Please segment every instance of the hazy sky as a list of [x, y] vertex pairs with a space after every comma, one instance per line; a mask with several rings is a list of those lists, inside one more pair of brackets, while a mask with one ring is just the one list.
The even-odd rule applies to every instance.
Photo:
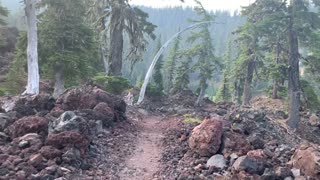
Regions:
[[[209, 10], [235, 10], [240, 8], [240, 6], [244, 6], [248, 5], [250, 1], [253, 2], [253, 0], [200, 0], [205, 8]], [[156, 7], [176, 6], [182, 5], [183, 6], [192, 6], [194, 5], [194, 1], [192, 0], [185, 0], [185, 3], [182, 3], [178, 0], [131, 0], [131, 4], [142, 5]]]

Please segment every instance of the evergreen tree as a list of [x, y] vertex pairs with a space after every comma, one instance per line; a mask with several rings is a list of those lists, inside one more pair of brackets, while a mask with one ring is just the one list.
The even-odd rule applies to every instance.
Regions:
[[[254, 71], [256, 68], [256, 64], [258, 60], [259, 55], [258, 38], [258, 30], [255, 24], [255, 20], [252, 20], [248, 18], [246, 23], [239, 27], [235, 32], [237, 35], [237, 39], [236, 39], [239, 49], [240, 54], [239, 55], [236, 63], [239, 64], [235, 67], [236, 69], [234, 72], [238, 73], [235, 75], [239, 78], [243, 78], [244, 76], [245, 83], [244, 81], [242, 100], [242, 104], [244, 105], [248, 105], [252, 95], [252, 85], [254, 73]], [[248, 15], [245, 8], [244, 12], [243, 10], [241, 15]]]
[[[188, 43], [195, 44], [188, 50], [191, 55], [196, 58], [196, 62], [194, 66], [195, 71], [198, 72], [199, 78], [199, 93], [197, 101], [195, 103], [196, 106], [201, 106], [206, 90], [208, 86], [207, 81], [212, 78], [213, 71], [220, 66], [220, 64], [214, 54], [214, 48], [212, 44], [212, 40], [209, 29], [210, 25], [208, 24], [202, 24], [198, 29], [198, 31], [193, 31], [188, 39]], [[198, 15], [202, 17], [200, 20], [191, 20], [194, 22], [201, 22], [212, 21], [213, 17], [208, 14], [204, 8], [200, 1], [196, 0], [197, 6], [194, 8]]]
[[314, 81], [318, 84], [320, 83], [320, 49], [317, 47], [320, 47], [320, 32], [318, 31], [319, 32], [315, 32], [311, 35], [312, 37], [310, 43], [309, 55], [308, 53], [307, 58], [308, 61], [304, 61], [305, 70], [304, 71], [309, 78]]
[[[273, 42], [276, 51], [268, 45], [265, 53], [272, 53], [274, 50], [276, 66], [279, 61], [279, 56], [284, 53], [276, 49], [279, 48], [286, 52], [288, 59], [288, 67], [286, 71], [288, 72], [288, 84], [289, 114], [288, 125], [292, 128], [297, 128], [300, 120], [300, 100], [301, 92], [299, 70], [299, 62], [302, 56], [299, 53], [299, 48], [303, 47], [308, 48], [310, 44], [312, 32], [319, 30], [319, 16], [314, 12], [310, 11], [310, 1], [296, 0], [290, 0], [290, 2], [283, 0], [261, 0], [253, 3], [248, 7], [244, 9], [243, 14], [247, 16], [247, 23], [252, 23], [246, 27], [254, 28], [252, 32], [255, 36], [259, 38], [259, 45], [263, 44], [263, 40], [267, 39], [269, 42]], [[274, 34], [266, 36], [266, 31], [272, 31]], [[312, 1], [315, 6], [319, 6], [320, 5], [318, 1]], [[274, 68], [273, 71], [275, 71], [279, 68]], [[279, 80], [276, 78], [275, 82]], [[269, 37], [273, 36], [273, 38]]]
[[175, 93], [176, 93], [180, 91], [186, 90], [188, 89], [188, 85], [190, 80], [189, 79], [189, 73], [193, 72], [192, 71], [191, 67], [190, 69], [190, 64], [192, 61], [192, 57], [190, 56], [186, 56], [188, 57], [185, 57], [181, 60], [179, 62], [177, 66], [176, 75], [174, 81], [174, 86], [173, 84], [174, 92]]
[[224, 68], [223, 72], [222, 83], [219, 89], [218, 90], [217, 95], [215, 101], [219, 102], [222, 101], [229, 101], [231, 100], [230, 77], [231, 66], [232, 56], [232, 45], [230, 39], [227, 44], [227, 50], [224, 56]]
[[83, 1], [73, 0], [56, 0], [54, 1], [46, 0], [42, 2], [47, 8], [41, 19], [41, 24], [39, 25], [41, 50], [40, 48], [41, 65], [42, 69], [50, 78], [54, 77], [55, 80], [54, 93], [55, 98], [64, 92], [65, 84], [65, 80], [67, 80], [67, 85], [74, 85], [80, 80], [89, 77], [87, 77], [93, 69], [93, 65], [97, 57], [94, 50], [95, 44], [93, 37], [93, 33], [85, 23], [83, 15], [85, 12], [85, 7]]
[[[163, 78], [162, 74], [163, 62], [163, 55], [161, 55], [158, 60], [156, 65], [155, 66], [153, 77], [153, 80], [155, 84], [155, 86], [159, 92], [162, 92], [163, 90]], [[155, 50], [155, 54], [159, 51], [162, 46], [161, 39], [161, 35], [158, 39], [157, 44], [157, 46]]]
[[181, 39], [180, 36], [178, 36], [173, 43], [173, 46], [169, 53], [168, 57], [165, 61], [164, 67], [165, 69], [165, 92], [169, 94], [173, 86], [173, 81], [175, 74], [174, 74], [176, 70], [176, 64], [178, 57], [178, 52], [180, 47], [180, 43]]
[[[154, 31], [156, 26], [151, 23], [147, 21], [148, 14], [144, 12], [140, 9], [136, 7], [131, 7], [128, 0], [105, 0], [98, 3], [98, 0], [87, 0], [88, 4], [92, 5], [90, 9], [92, 16], [91, 21], [99, 23], [100, 25], [98, 30], [102, 36], [100, 44], [103, 46], [106, 39], [103, 33], [108, 33], [109, 39], [109, 48], [108, 65], [107, 70], [109, 76], [121, 76], [122, 74], [123, 54], [125, 51], [124, 43], [126, 39], [124, 35], [128, 36], [129, 44], [130, 48], [125, 52], [129, 52], [126, 57], [131, 61], [131, 66], [133, 66], [137, 61], [141, 59], [142, 54], [145, 50], [147, 42], [147, 36], [155, 39]], [[107, 26], [104, 26], [104, 22], [108, 22]], [[94, 13], [95, 10], [99, 13]], [[103, 55], [107, 52], [102, 52]]]
[[23, 89], [24, 88], [27, 74], [27, 68], [26, 70], [27, 64], [27, 51], [26, 51], [28, 39], [27, 41], [27, 33], [25, 32], [20, 32], [20, 35], [17, 42], [13, 61], [10, 66], [10, 69], [6, 77], [6, 81], [8, 85], [8, 89], [10, 93], [15, 94], [20, 94]]
[[279, 98], [278, 92], [281, 85], [284, 85], [284, 81], [287, 80], [287, 73], [286, 69], [288, 65], [288, 57], [287, 52], [288, 46], [288, 42], [286, 38], [286, 29], [285, 6], [284, 1], [274, 0], [270, 0], [268, 1], [261, 1], [257, 2], [254, 6], [248, 8], [247, 11], [250, 15], [249, 18], [255, 20], [255, 24], [257, 28], [260, 40], [259, 45], [261, 49], [265, 55], [263, 59], [264, 66], [262, 70], [262, 76], [267, 76], [265, 77], [272, 80], [272, 98]]
[[[0, 25], [6, 25], [6, 23], [4, 19], [1, 17], [7, 17], [9, 13], [7, 9], [0, 4]], [[4, 46], [5, 46], [5, 36], [4, 38], [1, 34], [0, 37], [0, 48]]]
[[7, 17], [9, 13], [9, 11], [7, 10], [8, 9], [2, 6], [1, 5], [0, 3], [0, 25], [6, 25], [6, 23], [4, 19], [1, 17]]

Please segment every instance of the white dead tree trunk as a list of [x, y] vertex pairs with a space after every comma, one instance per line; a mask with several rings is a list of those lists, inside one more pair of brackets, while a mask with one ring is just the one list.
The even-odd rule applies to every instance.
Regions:
[[59, 66], [58, 66], [55, 71], [55, 82], [53, 96], [54, 98], [58, 98], [61, 94], [63, 94], [65, 90], [65, 82], [64, 71], [63, 67]]
[[36, 7], [38, 0], [24, 0], [25, 4], [25, 11], [27, 20], [28, 38], [27, 56], [28, 66], [28, 80], [27, 84], [26, 89], [23, 94], [24, 95], [32, 95], [39, 94], [39, 77], [38, 56], [38, 45], [37, 26]]
[[200, 25], [214, 23], [214, 21], [204, 21], [206, 22], [202, 22], [194, 24], [182, 30], [181, 30], [169, 39], [160, 49], [155, 56], [148, 70], [146, 75], [142, 86], [140, 91], [139, 98], [137, 103], [138, 105], [142, 103], [146, 90], [148, 84], [150, 79], [153, 72], [153, 70], [160, 56], [166, 48], [167, 48], [171, 41], [172, 41], [176, 38], [181, 34], [184, 32], [196, 27]]

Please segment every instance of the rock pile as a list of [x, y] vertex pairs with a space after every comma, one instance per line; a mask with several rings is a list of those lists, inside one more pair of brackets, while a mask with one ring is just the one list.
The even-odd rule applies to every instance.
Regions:
[[32, 97], [21, 97], [11, 102], [11, 108], [5, 113], [0, 113], [0, 179], [8, 180], [15, 179], [19, 180], [30, 179], [54, 179], [66, 177], [78, 169], [87, 170], [92, 166], [87, 162], [87, 158], [90, 154], [92, 141], [102, 129], [107, 127], [117, 121], [121, 121], [125, 119], [126, 104], [121, 99], [95, 87], [85, 86], [68, 90], [60, 97], [56, 101], [48, 95], [44, 94]]
[[165, 179], [236, 179], [284, 179], [288, 180], [293, 179], [319, 179], [320, 169], [319, 165], [320, 151], [320, 147], [313, 145], [302, 145], [297, 148], [296, 145], [301, 144], [301, 139], [292, 136], [279, 126], [269, 119], [266, 110], [245, 108], [236, 108], [222, 118], [215, 117], [203, 120], [201, 124], [193, 123], [180, 122], [179, 128], [167, 131], [166, 138], [162, 141], [165, 147], [165, 151], [162, 158], [165, 167], [159, 172], [159, 176]]

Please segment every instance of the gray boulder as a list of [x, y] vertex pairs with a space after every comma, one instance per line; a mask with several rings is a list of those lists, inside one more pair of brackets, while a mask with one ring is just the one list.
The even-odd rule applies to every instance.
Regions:
[[216, 167], [222, 169], [226, 166], [226, 161], [223, 155], [219, 154], [217, 154], [213, 156], [208, 160], [206, 165], [208, 166], [206, 167]]
[[252, 157], [248, 156], [242, 156], [238, 158], [233, 165], [233, 169], [238, 172], [242, 171], [246, 171], [248, 173], [253, 174], [257, 174], [262, 175], [264, 172], [266, 165], [264, 160], [262, 159]]
[[86, 120], [81, 117], [82, 116], [77, 116], [74, 112], [70, 111], [65, 111], [60, 117], [54, 121], [49, 123], [49, 134], [56, 133], [58, 133], [66, 131], [74, 131], [82, 135], [88, 135], [89, 133], [89, 126]]

